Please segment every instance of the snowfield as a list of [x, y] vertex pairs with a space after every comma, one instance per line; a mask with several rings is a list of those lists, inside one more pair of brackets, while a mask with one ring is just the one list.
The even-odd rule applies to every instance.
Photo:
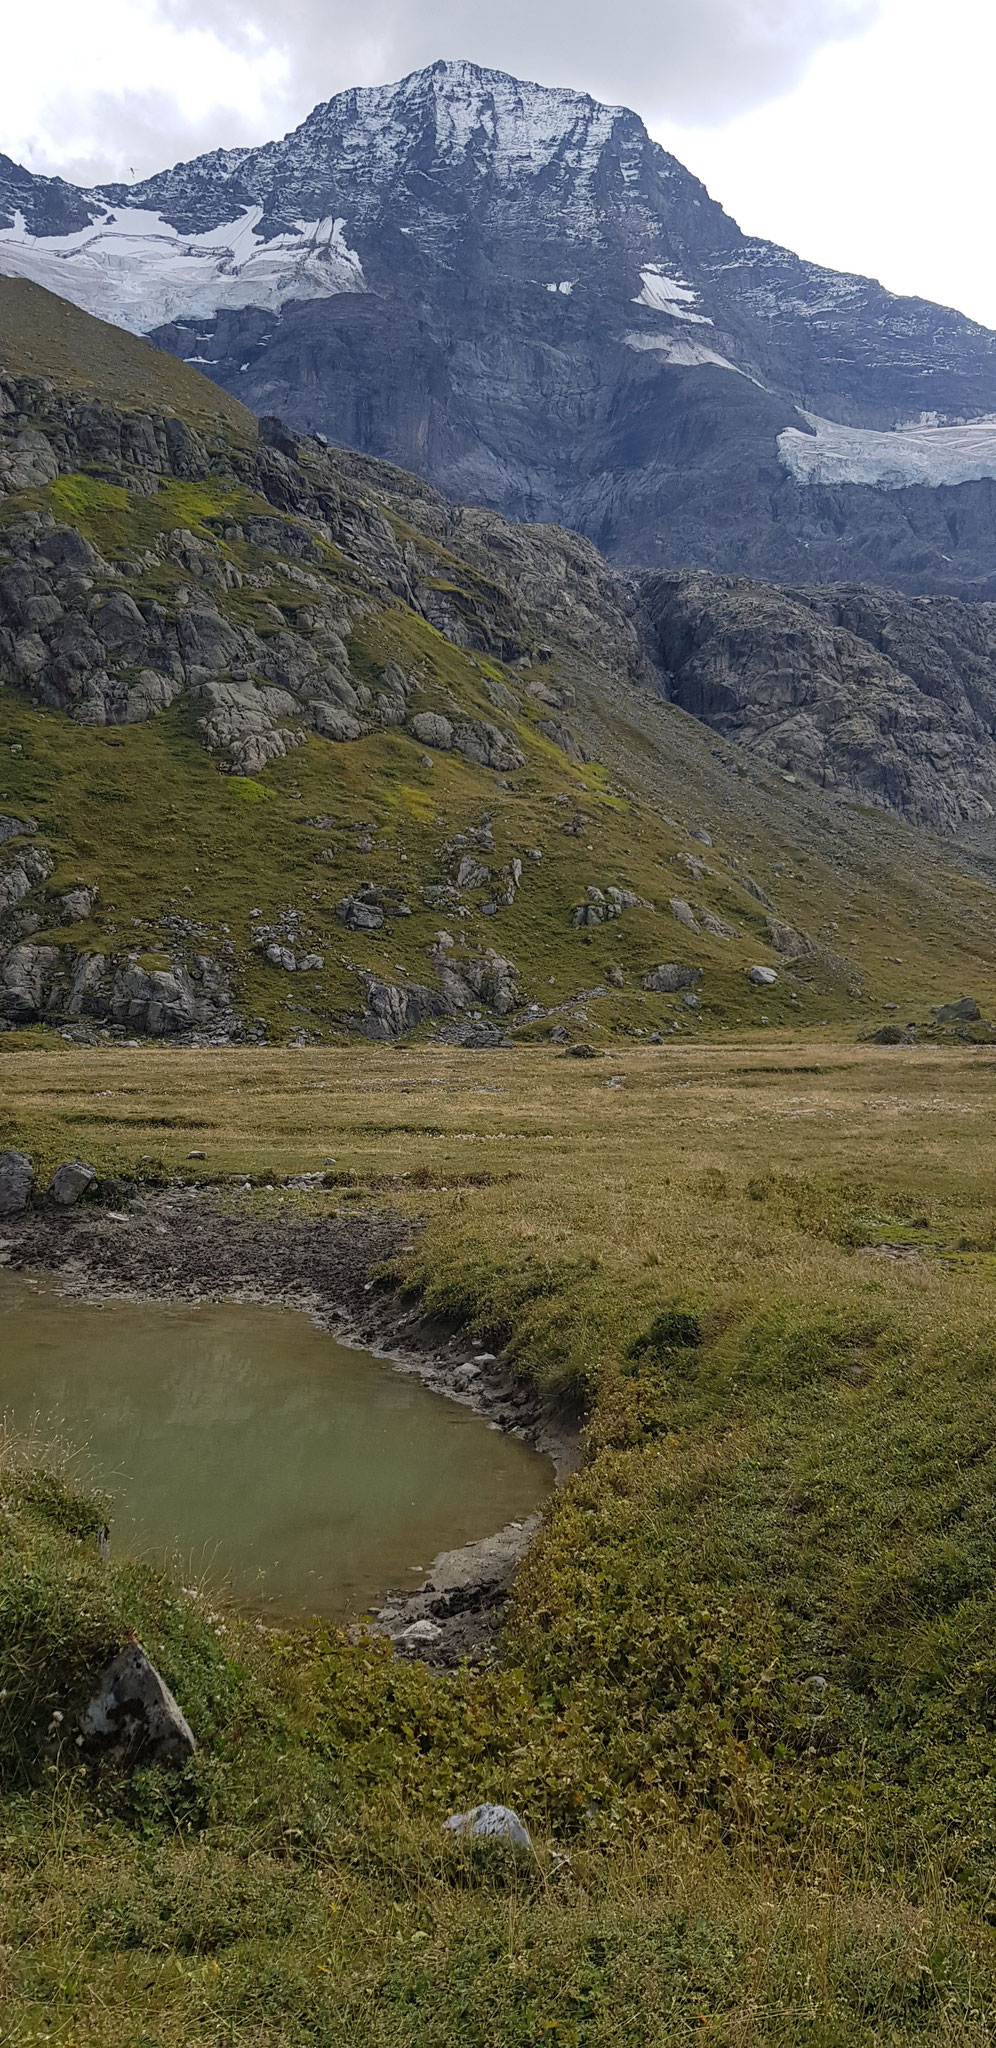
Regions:
[[804, 412], [812, 432], [788, 428], [778, 437], [779, 456], [789, 471], [801, 484], [865, 484], [892, 491], [912, 486], [956, 485], [996, 476], [996, 420], [985, 419], [972, 424], [947, 426], [918, 424], [885, 431], [851, 428]]
[[296, 221], [293, 230], [264, 241], [256, 232], [263, 210], [258, 204], [245, 210], [238, 219], [198, 235], [182, 235], [156, 212], [127, 207], [107, 208], [91, 225], [71, 235], [32, 237], [19, 213], [12, 228], [0, 229], [0, 274], [31, 279], [89, 312], [140, 335], [175, 319], [211, 317], [219, 310], [252, 306], [275, 310], [291, 299], [313, 299], [367, 289], [358, 255], [345, 242], [343, 219]]
[[625, 345], [635, 351], [658, 356], [674, 367], [690, 368], [708, 366], [719, 367], [739, 375], [744, 374], [728, 359], [694, 339], [673, 335], [628, 332], [623, 337]]
[[700, 302], [700, 293], [680, 281], [669, 277], [659, 265], [648, 265], [641, 270], [642, 290], [633, 302], [691, 324], [714, 325], [709, 317], [689, 309]]

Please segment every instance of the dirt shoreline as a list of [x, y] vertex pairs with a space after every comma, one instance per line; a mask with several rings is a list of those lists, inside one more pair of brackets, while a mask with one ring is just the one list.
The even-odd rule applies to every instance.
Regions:
[[[569, 1412], [552, 1410], [494, 1356], [457, 1329], [431, 1319], [370, 1278], [370, 1271], [412, 1242], [411, 1222], [391, 1217], [262, 1217], [223, 1203], [213, 1190], [185, 1187], [140, 1195], [124, 1210], [92, 1204], [62, 1212], [40, 1207], [0, 1224], [0, 1264], [14, 1270], [52, 1272], [64, 1292], [81, 1299], [206, 1303], [224, 1300], [305, 1312], [340, 1341], [372, 1352], [550, 1457], [559, 1483], [580, 1463], [580, 1420]], [[447, 1666], [489, 1656], [513, 1576], [542, 1523], [539, 1514], [433, 1560], [416, 1592], [386, 1589], [376, 1625], [391, 1638], [400, 1654]]]

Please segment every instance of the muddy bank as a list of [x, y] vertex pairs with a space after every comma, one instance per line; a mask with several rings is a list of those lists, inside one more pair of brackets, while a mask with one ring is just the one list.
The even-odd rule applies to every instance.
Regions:
[[[194, 1303], [225, 1300], [304, 1311], [342, 1342], [371, 1350], [551, 1457], [559, 1480], [576, 1468], [581, 1450], [578, 1417], [552, 1411], [492, 1353], [401, 1301], [396, 1292], [370, 1277], [379, 1265], [412, 1244], [412, 1223], [390, 1216], [258, 1216], [193, 1187], [137, 1195], [122, 1211], [91, 1205], [61, 1212], [40, 1208], [0, 1224], [0, 1261], [16, 1270], [48, 1270], [70, 1296]], [[489, 1654], [512, 1577], [540, 1523], [534, 1518], [434, 1560], [418, 1592], [386, 1596], [378, 1622], [404, 1654], [444, 1664]]]

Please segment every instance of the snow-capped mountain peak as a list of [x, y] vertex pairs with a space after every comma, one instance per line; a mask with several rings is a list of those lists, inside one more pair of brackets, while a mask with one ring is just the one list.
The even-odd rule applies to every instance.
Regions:
[[[692, 175], [653, 141], [636, 113], [460, 60], [435, 63], [391, 85], [356, 88], [321, 103], [293, 133], [257, 148], [220, 149], [137, 184], [89, 191], [35, 177], [0, 157], [0, 272], [31, 279], [198, 362], [248, 405], [422, 472], [454, 496], [577, 526], [624, 559], [742, 569], [808, 582], [830, 573], [897, 578], [911, 588], [948, 588], [952, 561], [974, 532], [973, 579], [991, 555], [996, 493], [996, 336], [944, 308], [892, 297], [870, 280], [834, 273], [742, 232]], [[973, 520], [939, 503], [938, 491], [975, 492]]]

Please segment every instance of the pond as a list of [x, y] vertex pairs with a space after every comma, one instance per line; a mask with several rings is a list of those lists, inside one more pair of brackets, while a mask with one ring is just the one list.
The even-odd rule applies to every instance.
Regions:
[[0, 1273], [0, 1410], [14, 1430], [83, 1449], [82, 1472], [113, 1495], [113, 1547], [178, 1561], [184, 1574], [207, 1579], [240, 1603], [284, 1620], [362, 1613], [391, 1587], [417, 1588], [422, 1571], [439, 1551], [479, 1538], [535, 1511], [554, 1485], [548, 1459], [373, 1355], [344, 1347], [300, 1312], [239, 1305], [84, 1304], [60, 1295], [54, 1283]]

